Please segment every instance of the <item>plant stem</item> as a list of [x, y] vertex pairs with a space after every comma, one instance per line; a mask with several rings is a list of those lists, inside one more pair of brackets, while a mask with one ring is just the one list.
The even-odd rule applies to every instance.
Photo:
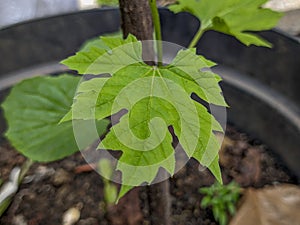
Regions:
[[[20, 185], [21, 184], [24, 177], [33, 163], [33, 161], [29, 159], [27, 159], [27, 160], [23, 165], [20, 172], [17, 183], [18, 189]], [[6, 210], [8, 208], [12, 201], [15, 193], [13, 194], [7, 198], [2, 202], [1, 201], [0, 208], [0, 218]]]
[[25, 163], [22, 165], [21, 172], [19, 178], [19, 186], [23, 180], [23, 179], [30, 168], [32, 166], [33, 162], [31, 159], [27, 159]]
[[201, 26], [190, 43], [188, 47], [188, 48], [192, 48], [196, 46], [202, 36], [205, 31], [205, 29], [201, 29]]
[[[149, 199], [149, 203], [151, 218], [151, 224], [162, 225], [171, 225], [171, 207], [170, 184], [168, 179], [156, 184], [154, 184], [150, 186], [149, 191], [150, 192]], [[164, 170], [165, 176], [167, 176], [167, 174]]]
[[[153, 25], [151, 11], [150, 7], [149, 0], [119, 0], [120, 9], [121, 17], [121, 25], [123, 33], [124, 39], [130, 34], [134, 35], [137, 39], [142, 41], [145, 40], [153, 40]], [[154, 50], [153, 46], [151, 42], [142, 42], [143, 51], [142, 56], [145, 62], [150, 65], [153, 65], [154, 61]]]
[[150, 6], [148, 0], [119, 0], [120, 9], [121, 15], [121, 25], [124, 37], [125, 38], [129, 35], [127, 34], [132, 34], [137, 37], [138, 40], [148, 40], [152, 39], [153, 35], [153, 26], [151, 13]]
[[163, 53], [162, 44], [162, 39], [161, 30], [160, 19], [156, 2], [156, 0], [149, 0], [149, 2], [151, 10], [153, 21], [155, 32], [155, 36], [157, 49], [158, 65], [159, 66], [163, 65], [162, 64]]

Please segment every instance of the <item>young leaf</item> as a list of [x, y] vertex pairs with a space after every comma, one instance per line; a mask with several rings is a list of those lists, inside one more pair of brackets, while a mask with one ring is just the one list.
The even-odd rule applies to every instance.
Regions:
[[255, 31], [268, 30], [272, 28], [276, 25], [282, 14], [265, 8], [260, 7], [268, 0], [191, 0], [179, 0], [168, 8], [175, 13], [186, 11], [197, 17], [201, 22], [201, 31], [213, 30], [234, 36], [243, 43], [248, 46], [252, 44], [259, 46], [271, 47], [271, 44], [265, 40], [251, 32]]
[[[175, 167], [175, 152], [172, 145], [173, 138], [167, 127], [172, 126], [177, 137], [188, 157], [193, 157], [211, 170], [221, 183], [221, 177], [218, 162], [218, 155], [219, 145], [213, 131], [223, 131], [218, 123], [205, 107], [192, 99], [191, 95], [195, 93], [204, 100], [215, 105], [227, 106], [218, 84], [220, 77], [211, 72], [206, 72], [207, 68], [215, 64], [201, 56], [197, 56], [194, 49], [181, 50], [170, 65], [159, 67], [146, 65], [142, 59], [141, 43], [137, 41], [133, 36], [129, 36], [131, 43], [129, 39], [125, 40], [107, 37], [103, 39], [109, 48], [104, 58], [94, 59], [86, 68], [93, 68], [93, 74], [110, 73], [111, 78], [98, 77], [82, 83], [79, 88], [80, 92], [76, 96], [72, 109], [77, 111], [78, 119], [102, 119], [117, 113], [124, 109], [128, 112], [120, 118], [119, 123], [113, 125], [109, 132], [99, 145], [99, 149], [119, 150], [123, 153], [118, 162], [117, 169], [122, 172], [122, 187], [119, 198], [133, 187], [145, 183], [150, 184], [156, 176], [160, 167], [164, 168], [169, 174], [173, 175]], [[93, 52], [85, 52], [85, 58], [93, 58]], [[69, 60], [75, 59], [80, 61], [81, 55], [77, 55]], [[86, 103], [85, 97], [95, 104]], [[87, 69], [88, 73], [92, 71]]]
[[216, 183], [210, 187], [206, 187], [202, 188], [199, 189], [200, 193], [204, 194], [205, 195], [202, 200], [200, 205], [204, 208], [209, 207], [207, 206], [212, 206], [213, 213], [214, 217], [220, 224], [221, 225], [226, 225], [227, 223], [229, 213], [232, 216], [235, 212], [235, 206], [237, 202], [237, 197], [235, 200], [234, 196], [235, 196], [239, 197], [240, 191], [241, 191], [237, 183], [231, 182], [230, 184], [226, 185], [222, 185], [218, 183]]
[[209, 206], [211, 201], [211, 197], [208, 195], [207, 195], [202, 199], [201, 203], [201, 207], [204, 208], [208, 207]]
[[[62, 117], [68, 112], [69, 108], [73, 101], [73, 97], [80, 78], [67, 75], [63, 75], [58, 77], [37, 77], [25, 80], [13, 87], [10, 94], [2, 105], [9, 127], [6, 135], [14, 147], [23, 154], [29, 158], [36, 161], [51, 161], [60, 159], [71, 154], [79, 150], [73, 135], [72, 122], [58, 124]], [[98, 124], [99, 131], [103, 133], [107, 127], [108, 121], [100, 121]], [[89, 134], [88, 130], [85, 133], [88, 140]]]

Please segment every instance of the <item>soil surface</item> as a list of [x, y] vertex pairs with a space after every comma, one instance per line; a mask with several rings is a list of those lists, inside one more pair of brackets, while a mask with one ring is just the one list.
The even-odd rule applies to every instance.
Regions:
[[[72, 208], [78, 209], [81, 215], [76, 225], [106, 225], [110, 224], [117, 225], [150, 224], [153, 216], [149, 210], [149, 187], [141, 187], [130, 192], [128, 197], [121, 200], [117, 206], [107, 206], [103, 199], [103, 182], [101, 177], [94, 171], [78, 173], [78, 167], [86, 163], [79, 152], [72, 156], [60, 161], [52, 163], [35, 163], [30, 169], [12, 203], [0, 220], [0, 225], [52, 225], [61, 224], [66, 211]], [[220, 161], [222, 169], [224, 183], [228, 183], [233, 179], [243, 187], [251, 186], [258, 188], [276, 183], [296, 183], [296, 179], [280, 162], [279, 158], [272, 153], [267, 147], [230, 127], [229, 126], [220, 153]], [[203, 197], [198, 191], [200, 187], [208, 186], [214, 183], [214, 178], [207, 169], [200, 166], [195, 160], [192, 160], [170, 180], [170, 188], [172, 204], [172, 225], [216, 225], [211, 210], [200, 208], [200, 202]], [[6, 181], [13, 167], [21, 165], [26, 159], [14, 150], [6, 141], [2, 141], [0, 148], [0, 178]]]

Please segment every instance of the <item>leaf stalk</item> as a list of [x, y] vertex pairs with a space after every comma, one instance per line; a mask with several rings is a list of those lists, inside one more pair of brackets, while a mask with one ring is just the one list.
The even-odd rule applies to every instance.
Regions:
[[157, 6], [156, 0], [149, 0], [149, 2], [151, 10], [153, 21], [154, 26], [156, 43], [157, 51], [158, 66], [162, 66], [163, 53], [162, 42], [161, 27], [160, 22], [160, 18]]
[[206, 30], [205, 29], [201, 29], [201, 26], [193, 38], [188, 47], [188, 48], [192, 48], [196, 46], [203, 34]]

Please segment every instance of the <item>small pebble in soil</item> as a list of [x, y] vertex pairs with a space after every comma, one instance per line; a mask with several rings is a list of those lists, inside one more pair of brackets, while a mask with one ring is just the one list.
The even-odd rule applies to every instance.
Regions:
[[147, 220], [143, 221], [143, 225], [150, 225], [150, 221], [145, 221]]
[[27, 225], [27, 221], [26, 223], [25, 219], [23, 215], [16, 215], [13, 219], [12, 224], [15, 225]]
[[72, 225], [76, 223], [77, 223], [80, 218], [81, 210], [83, 205], [81, 204], [83, 203], [78, 203], [76, 206], [69, 209], [63, 214], [63, 223], [61, 224], [66, 225]]
[[72, 190], [72, 189], [71, 185], [67, 184], [65, 185], [64, 185], [58, 188], [60, 189], [57, 190], [56, 197], [56, 202], [62, 203], [63, 205], [63, 202], [68, 194], [70, 194], [70, 190]]
[[57, 169], [53, 177], [52, 181], [53, 185], [58, 186], [62, 186], [60, 185], [68, 183], [72, 181], [72, 177], [70, 173], [69, 173], [63, 169]]
[[201, 209], [197, 208], [195, 210], [194, 208], [193, 214], [196, 218], [200, 216], [201, 214], [200, 215], [200, 210]]
[[106, 212], [106, 203], [104, 201], [100, 201], [98, 206], [100, 211], [102, 212]]
[[37, 182], [41, 181], [50, 177], [55, 173], [55, 170], [53, 168], [44, 166], [38, 166], [34, 175], [35, 175], [34, 181]]

